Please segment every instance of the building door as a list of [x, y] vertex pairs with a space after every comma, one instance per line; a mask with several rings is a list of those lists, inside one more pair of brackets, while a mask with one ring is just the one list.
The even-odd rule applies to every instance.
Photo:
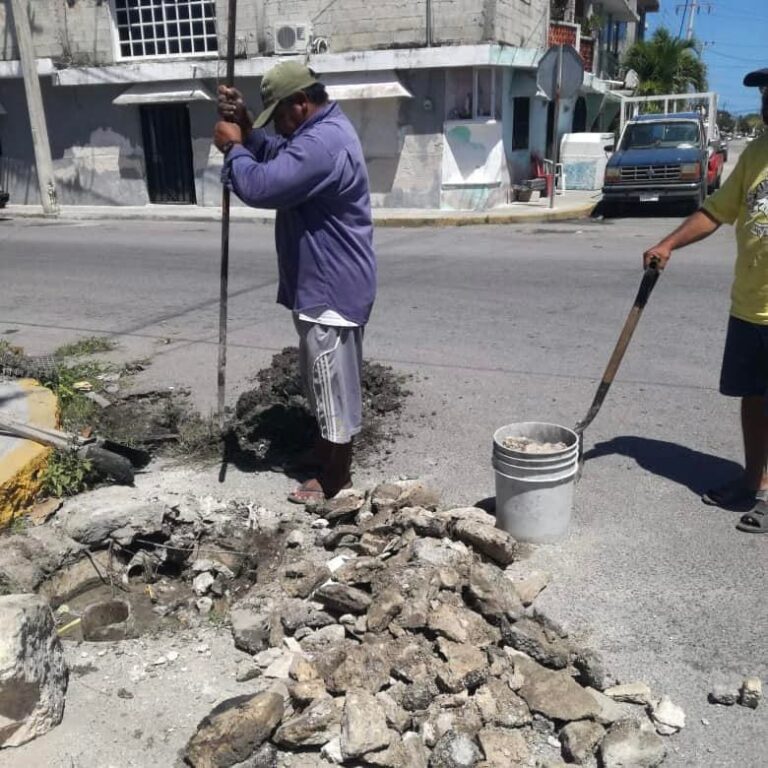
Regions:
[[193, 161], [189, 113], [187, 104], [166, 104], [140, 106], [149, 198], [152, 203], [165, 204], [196, 204], [194, 180]]
[[572, 131], [575, 133], [580, 132], [585, 132], [587, 129], [587, 108], [586, 99], [581, 96], [577, 98], [574, 108]]

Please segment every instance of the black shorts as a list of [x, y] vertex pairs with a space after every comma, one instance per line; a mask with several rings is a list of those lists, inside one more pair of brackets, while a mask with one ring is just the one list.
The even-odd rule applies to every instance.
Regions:
[[765, 396], [768, 392], [768, 326], [751, 323], [732, 317], [729, 321], [722, 366], [720, 384], [720, 391], [723, 395], [738, 397]]

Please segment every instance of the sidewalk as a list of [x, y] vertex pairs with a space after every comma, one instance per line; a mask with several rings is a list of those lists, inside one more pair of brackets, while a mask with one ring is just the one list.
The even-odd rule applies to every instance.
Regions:
[[[375, 226], [383, 227], [461, 226], [487, 224], [525, 224], [550, 221], [574, 220], [588, 217], [599, 201], [601, 194], [597, 191], [571, 191], [555, 197], [555, 207], [550, 210], [548, 198], [525, 203], [514, 203], [489, 210], [477, 211], [462, 211], [425, 209], [373, 208]], [[141, 206], [62, 206], [58, 220], [76, 221], [91, 220], [123, 220], [212, 222], [221, 220], [221, 210], [217, 207], [162, 205]], [[231, 221], [272, 222], [275, 216], [274, 211], [247, 208], [236, 204], [231, 211]], [[41, 206], [27, 205], [9, 205], [0, 211], [0, 219], [44, 218]]]

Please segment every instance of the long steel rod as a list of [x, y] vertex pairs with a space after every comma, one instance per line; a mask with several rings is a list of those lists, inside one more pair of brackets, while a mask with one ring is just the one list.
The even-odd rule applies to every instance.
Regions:
[[[217, 392], [218, 419], [220, 430], [224, 429], [226, 420], [225, 415], [226, 380], [228, 300], [229, 252], [230, 226], [230, 189], [225, 185], [222, 192], [221, 262], [220, 267], [220, 305], [218, 359]], [[225, 83], [227, 87], [233, 87], [234, 83], [237, 0], [229, 0], [228, 13], [226, 74]]]

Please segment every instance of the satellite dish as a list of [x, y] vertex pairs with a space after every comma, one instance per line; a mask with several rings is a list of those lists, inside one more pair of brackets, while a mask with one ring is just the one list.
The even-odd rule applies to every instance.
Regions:
[[627, 89], [634, 91], [638, 87], [640, 83], [640, 79], [638, 73], [630, 68], [626, 74], [624, 80], [624, 84]]

